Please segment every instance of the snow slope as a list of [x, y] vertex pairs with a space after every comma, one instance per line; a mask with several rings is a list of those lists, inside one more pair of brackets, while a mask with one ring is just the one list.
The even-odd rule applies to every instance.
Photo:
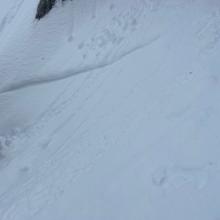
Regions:
[[220, 3], [216, 0], [88, 0], [59, 3], [43, 20], [35, 21], [34, 16], [38, 1], [34, 0], [8, 0], [0, 10], [0, 149], [0, 178], [0, 220], [7, 220], [69, 220], [73, 219], [82, 220], [147, 220], [216, 220], [220, 219], [219, 205], [220, 163], [220, 137], [219, 133], [220, 91], [219, 65], [220, 45]]

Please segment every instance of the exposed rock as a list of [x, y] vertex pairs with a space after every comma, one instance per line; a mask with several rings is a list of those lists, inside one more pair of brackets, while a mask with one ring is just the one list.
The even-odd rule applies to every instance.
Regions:
[[[55, 4], [57, 0], [40, 0], [40, 1], [37, 8], [37, 12], [35, 18], [40, 20], [42, 18], [52, 9]], [[66, 0], [61, 0], [62, 2]]]

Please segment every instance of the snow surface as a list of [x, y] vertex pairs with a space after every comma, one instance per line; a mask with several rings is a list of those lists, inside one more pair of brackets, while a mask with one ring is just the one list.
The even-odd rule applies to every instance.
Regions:
[[220, 2], [216, 0], [87, 0], [59, 2], [53, 10], [43, 19], [39, 21], [34, 20], [38, 0], [1, 0], [0, 17], [0, 201], [0, 220], [174, 220], [220, 220], [220, 214], [220, 72]]

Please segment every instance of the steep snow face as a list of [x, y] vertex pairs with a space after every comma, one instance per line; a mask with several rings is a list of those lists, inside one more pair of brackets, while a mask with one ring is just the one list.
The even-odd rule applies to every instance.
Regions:
[[[159, 28], [157, 22], [163, 22], [163, 19], [158, 20], [155, 13], [151, 16], [152, 10], [157, 8], [159, 3], [150, 3], [143, 1], [108, 1], [88, 0], [68, 2], [64, 5], [58, 4], [56, 8], [44, 19], [38, 22], [33, 19], [34, 10], [36, 9], [36, 0], [19, 3], [18, 8], [16, 13], [9, 10], [14, 18], [11, 25], [2, 33], [0, 51], [2, 58], [0, 62], [1, 82], [0, 88], [2, 92], [33, 84], [59, 79], [113, 63], [124, 55], [141, 46], [157, 39], [165, 27], [162, 23]], [[10, 65], [15, 62], [17, 65]]]
[[[64, 4], [59, 3], [48, 16], [39, 21], [34, 20], [34, 15], [36, 12], [37, 0], [26, 1], [22, 0], [15, 0], [10, 6], [6, 15], [2, 17], [0, 52], [1, 57], [0, 64], [0, 78], [1, 76], [0, 91], [3, 92], [8, 91], [34, 84], [57, 80], [83, 72], [102, 67], [113, 63], [132, 51], [159, 39], [162, 35], [168, 35], [173, 26], [177, 28], [176, 32], [185, 31], [187, 37], [190, 33], [190, 40], [197, 41], [196, 34], [197, 29], [192, 29], [196, 33], [191, 33], [192, 26], [201, 20], [200, 8], [195, 12], [194, 7], [200, 7], [201, 2], [187, 1], [135, 0], [115, 0], [109, 1], [98, 0], [68, 1]], [[194, 49], [198, 49], [197, 45], [193, 45]]]
[[3, 3], [4, 7], [0, 8], [0, 197], [0, 220], [59, 220], [63, 219], [90, 220], [147, 220], [186, 220], [216, 220], [220, 218], [219, 204], [220, 164], [219, 158], [220, 131], [220, 80], [219, 76], [220, 38], [220, 3], [216, 0], [88, 0], [59, 2], [47, 16], [38, 22], [34, 19], [38, 0], [8, 0]]

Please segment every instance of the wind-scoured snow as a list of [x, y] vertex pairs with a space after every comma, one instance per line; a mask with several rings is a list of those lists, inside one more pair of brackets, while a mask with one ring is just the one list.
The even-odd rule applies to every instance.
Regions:
[[8, 0], [0, 10], [0, 194], [0, 220], [59, 220], [63, 219], [90, 220], [177, 220], [218, 220], [220, 216], [219, 206], [220, 162], [219, 158], [220, 152], [220, 116], [220, 77], [219, 73], [220, 41], [220, 3], [216, 0], [89, 0], [59, 2], [47, 16], [39, 21], [34, 20], [38, 0]]

